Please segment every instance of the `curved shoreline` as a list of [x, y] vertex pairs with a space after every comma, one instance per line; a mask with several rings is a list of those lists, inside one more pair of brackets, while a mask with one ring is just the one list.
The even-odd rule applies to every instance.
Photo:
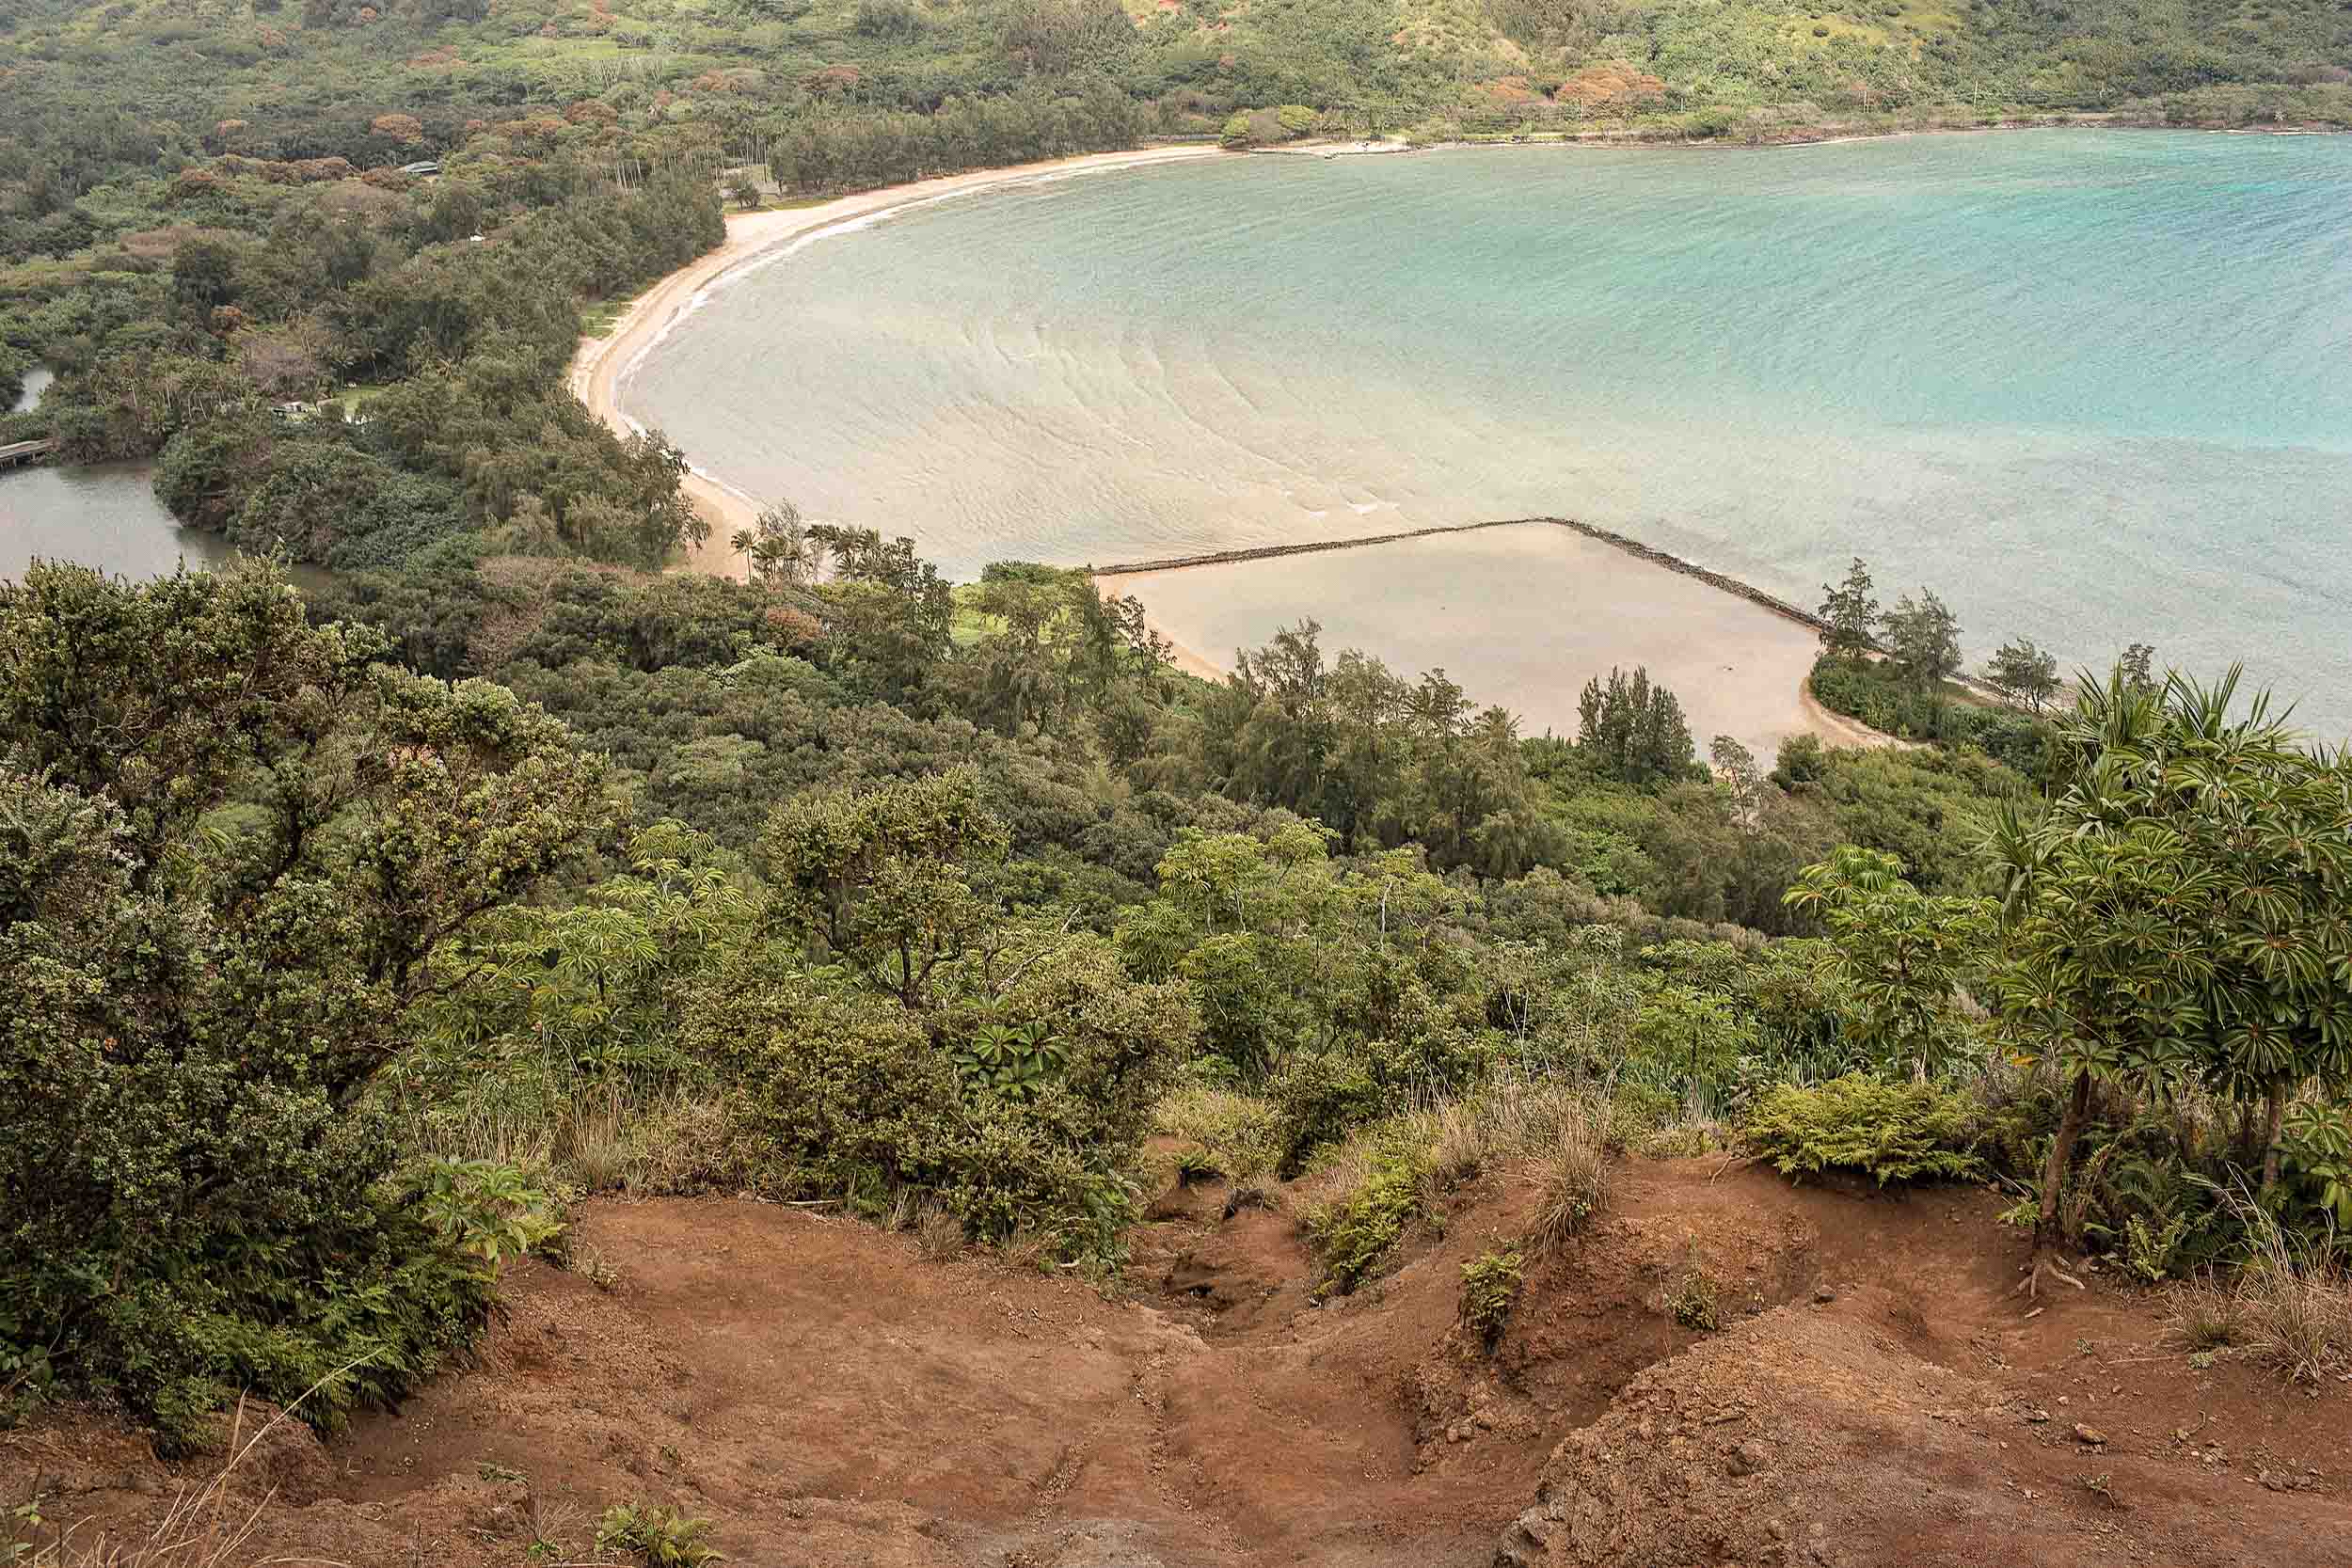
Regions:
[[[728, 215], [723, 245], [653, 285], [630, 303], [603, 338], [582, 338], [567, 375], [569, 388], [597, 418], [623, 436], [639, 430], [621, 407], [628, 378], [641, 359], [702, 302], [707, 290], [723, 285], [734, 274], [764, 261], [781, 247], [842, 224], [874, 217], [902, 208], [1040, 178], [1157, 165], [1221, 155], [1217, 146], [1186, 145], [1090, 154], [946, 176], [837, 198], [813, 206]], [[691, 467], [680, 486], [712, 527], [707, 543], [689, 553], [687, 565], [714, 575], [735, 577], [748, 570], [736, 562], [725, 542], [734, 530], [753, 526], [762, 503]]]
[[[837, 227], [942, 199], [1044, 177], [1152, 166], [1225, 155], [1217, 146], [1188, 144], [1086, 155], [942, 177], [846, 196], [807, 207], [732, 214], [726, 218], [726, 238], [719, 246], [651, 286], [629, 304], [603, 337], [582, 339], [567, 375], [567, 387], [599, 420], [624, 436], [641, 429], [624, 411], [621, 401], [635, 367], [717, 287], [772, 258], [783, 247]], [[1206, 553], [1189, 558], [1089, 569], [1105, 593], [1119, 578], [1188, 566], [1355, 547], [1405, 539], [1541, 521], [1570, 530], [1658, 568], [1694, 579], [1789, 620], [1819, 628], [1819, 617], [1751, 585], [1602, 528], [1570, 518], [1549, 516], [1436, 527], [1386, 535]], [[726, 544], [732, 532], [755, 524], [763, 503], [691, 466], [680, 486], [712, 529], [703, 545], [687, 552], [684, 567], [724, 578], [749, 575]], [[1820, 707], [1803, 679], [1796, 698], [1815, 731], [1832, 745], [1900, 745], [1899, 741]], [[1193, 648], [1171, 642], [1170, 663], [1203, 679], [1223, 680], [1229, 672]]]

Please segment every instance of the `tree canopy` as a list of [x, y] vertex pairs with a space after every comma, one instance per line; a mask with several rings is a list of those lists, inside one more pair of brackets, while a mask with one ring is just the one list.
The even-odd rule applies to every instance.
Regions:
[[2056, 1246], [2059, 1192], [2087, 1089], [2095, 1079], [2168, 1093], [2192, 1085], [2249, 1108], [2241, 1148], [2267, 1190], [2279, 1178], [2279, 1136], [2288, 1101], [2313, 1079], [2339, 1095], [2352, 1073], [2352, 918], [2345, 906], [2345, 877], [2352, 868], [2352, 780], [2342, 758], [2305, 750], [2262, 693], [2240, 705], [2237, 672], [2208, 687], [2176, 674], [2153, 691], [2118, 671], [2103, 685], [2087, 683], [2058, 732], [2060, 784], [2044, 810], [2007, 816], [1995, 838], [2006, 920], [1996, 980], [2005, 1022], [2027, 1049], [2050, 1054], [2074, 1085], [2073, 1105], [2052, 1146], [2038, 1240]]

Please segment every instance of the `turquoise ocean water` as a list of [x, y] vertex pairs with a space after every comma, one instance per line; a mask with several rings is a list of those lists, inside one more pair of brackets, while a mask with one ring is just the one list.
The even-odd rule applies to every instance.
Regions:
[[[1589, 518], [1809, 604], [1852, 553], [1869, 558], [1886, 598], [1925, 581], [1957, 609], [1972, 658], [2020, 633], [2086, 661], [2139, 640], [2197, 669], [2241, 657], [2331, 735], [2352, 721], [2352, 139], [2049, 130], [1734, 151], [1505, 150], [1341, 159], [1240, 158], [1024, 183], [918, 207], [784, 253], [726, 283], [638, 365], [624, 398], [634, 418], [667, 430], [701, 467], [755, 497], [788, 496], [811, 515], [907, 533], [958, 577], [1006, 557], [1081, 564], [1548, 512]], [[1569, 615], [1607, 615], [1571, 582], [1530, 580]], [[1395, 584], [1400, 615], [1428, 585]], [[1268, 603], [1266, 630], [1301, 607]]]

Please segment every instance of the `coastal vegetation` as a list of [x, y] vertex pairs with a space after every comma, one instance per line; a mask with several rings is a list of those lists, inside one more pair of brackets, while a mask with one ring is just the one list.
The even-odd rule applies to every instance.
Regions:
[[[2135, 648], [2062, 696], [2046, 654], [2005, 644], [1984, 694], [1963, 683], [1952, 612], [1924, 588], [1883, 611], [1862, 562], [1823, 606], [1822, 702], [1927, 746], [1864, 750], [1693, 736], [1680, 701], [1639, 668], [1592, 682], [1574, 736], [1534, 735], [1439, 672], [1401, 673], [1300, 621], [1208, 683], [1176, 673], [1134, 600], [1106, 600], [1087, 575], [1010, 561], [952, 584], [906, 540], [774, 512], [736, 540], [749, 581], [661, 574], [703, 532], [667, 441], [612, 435], [563, 388], [582, 319], [721, 241], [720, 180], [821, 191], [1172, 134], [1263, 138], [1486, 125], [1708, 135], [1972, 107], [2340, 115], [2345, 22], [2320, 8], [2228, 14], [1727, 8], [1250, 8], [776, 4], [729, 10], [306, 7], [209, 17], [41, 2], [0, 21], [0, 394], [42, 363], [58, 380], [8, 431], [55, 434], [76, 457], [150, 457], [168, 505], [254, 552], [232, 568], [138, 584], [45, 563], [0, 593], [0, 1405], [101, 1398], [185, 1449], [248, 1391], [324, 1426], [402, 1398], [472, 1345], [514, 1257], [564, 1249], [570, 1205], [587, 1194], [733, 1192], [812, 1204], [1114, 1281], [1165, 1137], [1195, 1171], [1317, 1184], [1304, 1225], [1326, 1296], [1365, 1287], [1484, 1165], [1524, 1159], [1542, 1172], [1532, 1247], [1570, 1245], [1603, 1203], [1615, 1152], [1738, 1148], [1800, 1175], [2000, 1181], [2036, 1242], [2035, 1288], [2090, 1251], [2148, 1283], [2201, 1277], [2231, 1312], [2285, 1291], [2338, 1302], [2352, 1212], [2352, 777], [2227, 677], [2201, 684]], [[1498, 1245], [1462, 1275], [1464, 1323], [1489, 1348], [1509, 1323], [1530, 1252]], [[652, 1504], [605, 1516], [619, 1548], [701, 1531]], [[1693, 1331], [1720, 1326], [1717, 1291], [1694, 1262], [1673, 1314]], [[2352, 1348], [2323, 1333], [2284, 1362], [2295, 1376], [2336, 1376]]]
[[[1306, 1222], [1329, 1293], [1365, 1284], [1486, 1161], [1559, 1157], [1546, 1234], [1572, 1235], [1597, 1201], [1597, 1150], [1750, 1143], [1794, 1172], [1857, 1167], [1885, 1181], [1985, 1175], [2014, 1186], [2049, 1277], [2084, 1248], [2157, 1280], [2251, 1257], [2257, 1213], [2327, 1278], [2345, 1206], [2347, 775], [2231, 687], [2117, 673], [2039, 721], [2042, 764], [2025, 776], [1968, 747], [1857, 752], [1792, 742], [1770, 769], [1719, 743], [1720, 775], [1698, 766], [1673, 698], [1633, 672], [1596, 685], [1583, 735], [1529, 737], [1436, 672], [1411, 681], [1297, 625], [1212, 685], [1174, 673], [1133, 605], [1104, 601], [1082, 574], [1010, 564], [952, 590], [900, 540], [809, 527], [748, 584], [486, 552], [470, 533], [396, 571], [352, 573], [304, 599], [268, 562], [138, 585], [55, 565], [0, 590], [8, 1019], [0, 1367], [9, 1400], [96, 1392], [190, 1444], [217, 1402], [251, 1389], [328, 1425], [462, 1354], [516, 1252], [562, 1246], [564, 1205], [585, 1192], [743, 1191], [828, 1204], [1115, 1275], [1159, 1131], [1235, 1180], [1309, 1176], [1327, 1196]], [[1494, 1271], [1476, 1290], [1481, 1334], [1505, 1311]]]
[[[433, 544], [449, 515], [514, 529], [518, 549], [643, 563], [685, 520], [665, 515], [661, 444], [626, 445], [574, 418], [552, 384], [581, 309], [615, 300], [718, 240], [715, 191], [825, 193], [1178, 135], [1246, 145], [1306, 136], [1779, 138], [1834, 126], [1859, 131], [2091, 113], [2153, 123], [2352, 123], [2352, 23], [2335, 7], [2171, 8], [1787, 4], [1590, 6], [1518, 0], [1367, 9], [1352, 0], [1232, 8], [1204, 2], [1125, 11], [1109, 0], [808, 0], [686, 8], [654, 0], [589, 8], [311, 5], [229, 10], [37, 0], [0, 20], [0, 404], [40, 364], [58, 372], [38, 414], [9, 416], [0, 435], [59, 435], [74, 458], [170, 454], [158, 491], [183, 519], [311, 561], [383, 565]], [[367, 411], [373, 433], [352, 433], [309, 409]], [[494, 454], [466, 473], [457, 454], [480, 445]]]

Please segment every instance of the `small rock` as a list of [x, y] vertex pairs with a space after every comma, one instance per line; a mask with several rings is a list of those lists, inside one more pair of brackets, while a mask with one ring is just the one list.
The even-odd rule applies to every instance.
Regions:
[[2029, 1424], [2046, 1424], [2053, 1418], [2046, 1409], [2037, 1407], [2027, 1413], [2025, 1418]]
[[1484, 1431], [1491, 1431], [1495, 1424], [1494, 1418], [1488, 1410], [1483, 1408], [1476, 1411], [1471, 1418], [1473, 1425], [1478, 1429]]
[[1771, 1453], [1762, 1443], [1753, 1439], [1740, 1443], [1726, 1458], [1726, 1468], [1732, 1476], [1745, 1476], [1754, 1474], [1767, 1466], [1771, 1459]]
[[1816, 1304], [1825, 1305], [1833, 1302], [1836, 1299], [1835, 1291], [1826, 1285], [1820, 1285], [1814, 1290], [1813, 1298]]
[[1538, 1508], [1525, 1512], [1505, 1530], [1494, 1560], [1498, 1568], [1540, 1568], [1550, 1561], [1549, 1545], [1554, 1536], [1559, 1533], [1559, 1513], [1553, 1509]]
[[2108, 1440], [2106, 1433], [2102, 1431], [2087, 1424], [2078, 1422], [2074, 1427], [2074, 1434], [2082, 1443], [2096, 1447], [2105, 1446]]

